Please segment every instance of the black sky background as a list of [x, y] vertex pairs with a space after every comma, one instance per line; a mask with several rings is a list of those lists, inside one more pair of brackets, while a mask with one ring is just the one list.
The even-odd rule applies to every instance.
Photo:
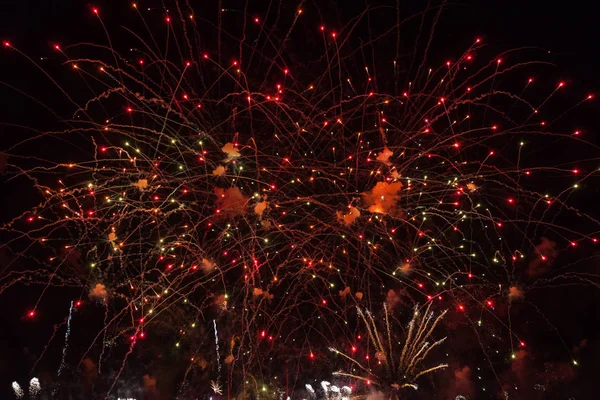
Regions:
[[[435, 50], [438, 54], [455, 55], [461, 53], [472, 38], [482, 37], [500, 50], [526, 46], [535, 46], [551, 51], [557, 77], [567, 80], [576, 94], [600, 93], [600, 53], [596, 48], [600, 37], [595, 2], [585, 1], [555, 2], [536, 0], [495, 0], [465, 1], [449, 3], [437, 30], [444, 38]], [[111, 9], [127, 10], [126, 2], [112, 0], [92, 3], [68, 0], [3, 0], [0, 15], [0, 41], [8, 40], [30, 55], [40, 57], [50, 55], [49, 47], [51, 43], [72, 43], [104, 36], [97, 25], [90, 28], [91, 15], [89, 11], [92, 6], [99, 6], [108, 25], [121, 22], [121, 15], [111, 15]], [[564, 296], [548, 299], [543, 306], [570, 348], [577, 345], [581, 339], [587, 339], [589, 351], [582, 358], [583, 370], [574, 384], [573, 393], [575, 399], [591, 399], [597, 385], [593, 378], [600, 367], [600, 335], [595, 325], [600, 325], [600, 313], [597, 294], [584, 291], [577, 297], [574, 292], [564, 291]], [[0, 297], [2, 307], [5, 311], [0, 317], [0, 399], [10, 395], [10, 382], [17, 379], [24, 385], [30, 379], [27, 375], [29, 361], [21, 350], [38, 336], [29, 323], [21, 319], [31, 304], [14, 301], [17, 297], [13, 294], [9, 297]], [[29, 127], [46, 123], [28, 112], [30, 104], [23, 98], [0, 86], [0, 122], [13, 121], [26, 122]], [[22, 62], [0, 49], [0, 79], [27, 92], [35, 91], [41, 79], [28, 77], [33, 70], [21, 70]], [[22, 187], [3, 184], [0, 188], [0, 211], [3, 220], [21, 212], [27, 200], [17, 203], [14, 198]], [[587, 113], [582, 125], [587, 127], [590, 141], [599, 143], [596, 133], [600, 126], [600, 113]], [[339, 1], [339, 12], [343, 15], [354, 15], [365, 7], [365, 2]], [[10, 143], [18, 141], [15, 130], [0, 126], [0, 150]], [[592, 209], [600, 199], [597, 188], [591, 188], [582, 203], [590, 208], [592, 215], [599, 216], [600, 212]], [[424, 1], [399, 1], [408, 16], [422, 9]], [[48, 332], [44, 331], [41, 341], [45, 343]], [[39, 320], [34, 329], [44, 324]], [[229, 7], [227, 1], [223, 1], [223, 7]], [[50, 97], [43, 102], [52, 102]]]

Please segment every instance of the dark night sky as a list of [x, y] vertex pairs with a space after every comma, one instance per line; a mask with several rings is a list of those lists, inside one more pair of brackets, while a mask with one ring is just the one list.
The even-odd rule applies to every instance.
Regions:
[[[483, 36], [500, 49], [507, 49], [524, 46], [534, 46], [553, 51], [559, 71], [565, 71], [565, 78], [570, 78], [583, 88], [597, 89], [596, 71], [600, 65], [600, 57], [594, 49], [600, 35], [597, 30], [593, 3], [585, 1], [561, 2], [551, 2], [539, 0], [466, 1], [448, 2], [438, 30], [441, 35], [448, 37], [448, 55], [457, 53], [472, 37]], [[98, 37], [99, 32], [89, 29], [89, 9], [96, 4], [108, 11], [103, 1], [89, 2], [50, 0], [46, 1], [24, 0], [5, 0], [0, 18], [0, 38], [12, 40], [21, 48], [30, 51], [30, 55], [41, 54], [47, 55], [48, 43], [73, 43], [79, 40]], [[365, 1], [338, 1], [341, 15], [354, 15], [364, 8]], [[403, 10], [407, 16], [423, 8], [424, 1], [400, 1]], [[106, 12], [103, 17], [109, 25], [113, 22], [118, 23], [123, 21], [123, 15]], [[126, 2], [118, 2], [110, 7], [126, 14], [127, 9]], [[234, 7], [241, 1], [224, 2], [224, 7]], [[4, 77], [8, 71], [9, 66], [4, 65], [1, 69]], [[259, 5], [269, 1], [255, 1]], [[450, 44], [456, 39], [455, 48]]]
[[[574, 1], [566, 2], [534, 0], [465, 0], [458, 2], [450, 2], [437, 31], [444, 35], [451, 32], [446, 41], [448, 45], [447, 54], [458, 54], [473, 37], [481, 36], [501, 50], [524, 46], [534, 46], [550, 50], [553, 54], [557, 73], [572, 84], [579, 93], [600, 92], [600, 81], [597, 77], [600, 69], [600, 54], [596, 49], [600, 36], [595, 3], [590, 1]], [[119, 16], [110, 16], [111, 8], [125, 10], [124, 2], [102, 1], [91, 3], [69, 0], [3, 0], [0, 15], [0, 41], [9, 40], [29, 54], [48, 54], [48, 43], [73, 43], [85, 39], [98, 37], [98, 28], [94, 26], [95, 33], [89, 35], [89, 9], [92, 5], [102, 7], [104, 20], [119, 22]], [[590, 341], [591, 359], [600, 353], [600, 337], [594, 326], [594, 321], [599, 319], [598, 306], [590, 300], [598, 300], [598, 295], [589, 297], [590, 305], [576, 308], [582, 313], [589, 313], [586, 318], [569, 313], [569, 308], [581, 300], [566, 297], [557, 305], [547, 304], [547, 311], [566, 314], [564, 319], [554, 322], [572, 346], [584, 337]], [[15, 304], [14, 309], [0, 317], [0, 355], [0, 399], [13, 379], [6, 367], [5, 354], [15, 355], [1, 348], [7, 345], [7, 336], [18, 341], [22, 324], [18, 327], [8, 326], [12, 320], [23, 314], [20, 304]], [[28, 89], [34, 85], [11, 60], [6, 62], [3, 48], [0, 52], [0, 80]], [[6, 96], [2, 93], [5, 89], [0, 86], [0, 93], [3, 110], [0, 114], [0, 121], [5, 122], [7, 118], [30, 121], [33, 126], [36, 118], [27, 114], [24, 99], [13, 99], [8, 105]], [[580, 395], [577, 399], [584, 399], [594, 386], [590, 378], [594, 376], [592, 365], [588, 365], [588, 370], [578, 382]], [[353, 14], [362, 9], [364, 4], [346, 6], [351, 0], [338, 0], [343, 13]], [[424, 1], [401, 1], [400, 5], [406, 5], [407, 14], [419, 10]], [[590, 116], [586, 124], [593, 134], [600, 126], [600, 120], [597, 116]], [[0, 208], [5, 209], [15, 203], [6, 199], [11, 193], [0, 193]], [[0, 127], [0, 148], [14, 140], [5, 136], [4, 128]], [[454, 39], [459, 43], [454, 49], [451, 44]], [[3, 308], [14, 307], [3, 301]], [[121, 5], [104, 6], [113, 2]], [[596, 200], [590, 198], [588, 204]], [[223, 0], [224, 7], [229, 7]]]
[[[585, 1], [562, 2], [505, 0], [506, 1], [472, 1], [448, 2], [447, 11], [443, 19], [452, 29], [452, 36], [459, 40], [478, 35], [488, 36], [492, 41], [505, 47], [530, 45], [548, 48], [561, 57], [560, 64], [561, 68], [575, 76], [585, 77], [582, 83], [594, 84], [594, 71], [600, 62], [594, 48], [598, 35], [593, 3]], [[41, 1], [29, 0], [5, 0], [0, 18], [0, 35], [31, 47], [40, 49], [49, 41], [60, 41], [67, 38], [71, 41], [87, 29], [88, 9], [93, 5], [102, 6], [103, 1], [93, 2], [64, 1], [56, 0]], [[407, 10], [407, 14], [422, 8], [423, 1], [401, 1], [401, 7]], [[340, 9], [354, 12], [363, 8], [364, 2], [339, 2]], [[111, 6], [123, 10], [125, 6]], [[103, 16], [110, 20], [108, 13]]]
[[[600, 37], [597, 28], [593, 2], [582, 1], [562, 2], [551, 2], [540, 0], [468, 1], [448, 1], [437, 31], [442, 38], [436, 53], [456, 56], [473, 37], [483, 37], [499, 51], [524, 46], [532, 46], [551, 51], [554, 56], [550, 59], [557, 64], [557, 71], [564, 74], [556, 79], [565, 79], [582, 91], [597, 91], [599, 85], [596, 77], [600, 61], [600, 56], [594, 47]], [[96, 29], [89, 29], [90, 8], [97, 5], [104, 9], [120, 10], [121, 14], [106, 12], [103, 17], [109, 26], [113, 23], [117, 25], [130, 15], [125, 2], [118, 2], [107, 9], [102, 1], [88, 2], [50, 0], [46, 1], [24, 0], [5, 0], [0, 18], [0, 39], [14, 41], [20, 48], [28, 51], [32, 55], [48, 55], [49, 43], [72, 43], [87, 39], [103, 40], [102, 33]], [[338, 1], [340, 14], [344, 17], [358, 13], [368, 3], [375, 5], [379, 2], [349, 1]], [[424, 0], [400, 1], [404, 14], [409, 15], [423, 9]], [[15, 74], [16, 65], [3, 63], [0, 71], [4, 77]], [[234, 7], [242, 4], [241, 0], [224, 1], [224, 7]], [[19, 104], [14, 102], [16, 110], [4, 110], [9, 113], [19, 112]], [[252, 2], [259, 8], [269, 1]], [[28, 82], [27, 77], [20, 76], [21, 80]], [[335, 20], [329, 24], [335, 27]]]

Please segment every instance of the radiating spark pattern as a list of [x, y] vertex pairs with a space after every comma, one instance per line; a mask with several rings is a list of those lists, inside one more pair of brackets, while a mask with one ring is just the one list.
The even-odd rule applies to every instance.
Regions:
[[215, 394], [221, 395], [222, 393], [222, 389], [218, 382], [214, 381], [211, 381], [210, 384], [211, 389], [214, 393]]
[[[0, 227], [6, 239], [2, 246], [23, 255], [23, 245], [40, 266], [11, 270], [0, 279], [0, 292], [24, 281], [39, 288], [39, 297], [28, 306], [27, 317], [33, 319], [46, 308], [52, 290], [89, 295], [90, 302], [77, 307], [78, 312], [93, 314], [98, 306], [105, 322], [88, 349], [101, 349], [103, 370], [108, 356], [120, 361], [117, 377], [137, 354], [138, 343], [156, 342], [169, 347], [190, 365], [188, 370], [218, 372], [212, 390], [218, 392], [223, 366], [224, 392], [257, 391], [290, 360], [332, 363], [331, 372], [358, 365], [364, 374], [349, 373], [347, 386], [381, 381], [389, 387], [415, 387], [419, 377], [440, 370], [445, 363], [429, 361], [430, 352], [443, 344], [435, 338], [448, 321], [471, 326], [478, 336], [498, 331], [505, 339], [504, 358], [525, 342], [509, 313], [497, 314], [497, 306], [515, 304], [527, 298], [529, 290], [576, 284], [598, 285], [598, 277], [565, 267], [550, 268], [561, 252], [589, 248], [597, 242], [598, 221], [569, 203], [598, 170], [596, 153], [584, 160], [573, 149], [560, 164], [548, 162], [536, 146], [559, 142], [598, 151], [577, 132], [554, 127], [565, 119], [544, 111], [566, 90], [564, 83], [539, 84], [532, 94], [528, 71], [546, 66], [518, 50], [490, 58], [479, 38], [464, 46], [452, 62], [428, 62], [429, 44], [415, 43], [415, 57], [401, 70], [386, 40], [404, 28], [401, 23], [391, 24], [389, 32], [366, 43], [352, 28], [377, 9], [366, 12], [346, 26], [329, 27], [319, 22], [319, 10], [312, 6], [281, 13], [289, 18], [275, 19], [270, 8], [258, 14], [223, 8], [218, 18], [241, 14], [244, 27], [195, 23], [203, 17], [186, 2], [175, 1], [170, 14], [158, 22], [153, 8], [132, 7], [144, 25], [133, 38], [121, 36], [103, 23], [103, 10], [93, 8], [93, 20], [107, 37], [104, 43], [52, 47], [81, 89], [72, 94], [49, 75], [73, 113], [62, 121], [64, 129], [47, 131], [24, 139], [7, 150], [6, 174], [28, 179], [42, 202]], [[413, 317], [399, 353], [391, 339], [390, 320], [395, 313], [399, 319], [418, 302], [427, 306]], [[66, 147], [41, 157], [30, 155], [32, 145], [55, 140]], [[373, 316], [385, 301], [386, 333], [380, 334]], [[326, 349], [351, 347], [364, 358], [332, 356]], [[6, 54], [33, 62], [13, 41], [5, 43]], [[230, 343], [222, 367], [218, 340]], [[576, 109], [593, 98], [585, 94], [572, 105]], [[371, 348], [356, 344], [359, 336], [369, 337]], [[217, 355], [209, 342], [212, 319]], [[498, 348], [479, 345], [485, 356]], [[65, 340], [70, 334], [71, 306]], [[122, 345], [108, 355], [105, 348]]]
[[[429, 353], [444, 342], [445, 338], [440, 339], [432, 343], [431, 337], [436, 327], [447, 312], [445, 311], [435, 318], [430, 309], [432, 303], [428, 303], [424, 311], [419, 312], [419, 307], [415, 307], [414, 315], [408, 326], [408, 332], [401, 347], [395, 346], [395, 338], [391, 335], [392, 330], [389, 324], [389, 315], [386, 307], [384, 307], [385, 317], [385, 334], [380, 332], [374, 319], [370, 312], [358, 309], [358, 313], [363, 321], [367, 328], [368, 336], [375, 351], [375, 357], [381, 366], [381, 373], [373, 372], [371, 368], [366, 367], [358, 360], [334, 348], [330, 348], [331, 351], [351, 361], [353, 366], [358, 368], [360, 372], [355, 373], [341, 372], [334, 372], [334, 375], [350, 377], [377, 384], [393, 392], [406, 388], [419, 389], [416, 381], [419, 377], [449, 366], [443, 363], [427, 368], [424, 363]], [[390, 394], [389, 398], [397, 398]]]

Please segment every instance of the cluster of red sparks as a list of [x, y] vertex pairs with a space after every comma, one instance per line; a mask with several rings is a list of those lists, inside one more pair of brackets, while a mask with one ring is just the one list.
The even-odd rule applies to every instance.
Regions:
[[[43, 199], [39, 205], [0, 227], [8, 239], [1, 247], [28, 249], [18, 254], [35, 259], [39, 266], [8, 271], [1, 279], [1, 292], [24, 281], [39, 286], [39, 295], [24, 312], [32, 319], [50, 307], [59, 307], [47, 293], [55, 287], [73, 294], [77, 312], [104, 311], [104, 324], [85, 355], [107, 344], [106, 335], [125, 344], [124, 365], [141, 340], [151, 341], [155, 330], [165, 332], [191, 368], [241, 370], [273, 374], [268, 364], [289, 356], [330, 362], [334, 371], [339, 365], [327, 347], [343, 348], [375, 370], [381, 363], [365, 340], [356, 306], [377, 312], [383, 305], [400, 316], [419, 304], [450, 312], [452, 322], [472, 326], [482, 337], [495, 332], [506, 339], [504, 346], [484, 345], [479, 351], [513, 357], [526, 343], [509, 313], [496, 311], [526, 299], [528, 288], [593, 281], [571, 269], [551, 267], [562, 249], [595, 245], [598, 221], [569, 205], [568, 200], [596, 171], [595, 160], [579, 161], [576, 151], [572, 163], [552, 165], [528, 146], [529, 142], [568, 140], [574, 146], [589, 146], [581, 130], [553, 131], [559, 119], [545, 113], [546, 106], [564, 90], [564, 82], [551, 83], [542, 99], [543, 83], [526, 99], [535, 82], [527, 73], [538, 64], [521, 60], [520, 52], [507, 52], [483, 62], [478, 55], [485, 43], [476, 38], [456, 60], [430, 68], [418, 59], [408, 76], [402, 76], [393, 57], [379, 56], [380, 75], [351, 48], [352, 25], [336, 31], [318, 23], [309, 35], [320, 44], [319, 56], [302, 63], [284, 52], [301, 18], [318, 18], [308, 9], [295, 9], [280, 39], [268, 22], [273, 16], [245, 15], [243, 32], [238, 39], [219, 23], [217, 54], [200, 47], [199, 18], [186, 1], [165, 17], [167, 39], [139, 40], [139, 48], [124, 55], [101, 18], [104, 10], [91, 9], [107, 36], [106, 44], [51, 47], [93, 95], [82, 101], [73, 99], [74, 113], [65, 130], [41, 133], [8, 149], [8, 172], [27, 177]], [[68, 139], [70, 134], [87, 145], [81, 155], [58, 151], [61, 161], [39, 160], [39, 166], [23, 170], [18, 163], [34, 140]], [[214, 322], [221, 327], [221, 355], [196, 346], [193, 330]], [[145, 24], [156, 16], [135, 3], [132, 8]], [[3, 42], [7, 51], [36, 63], [14, 43]], [[586, 94], [573, 103], [573, 109], [594, 98]], [[439, 337], [452, 327], [439, 325]], [[555, 221], [582, 220], [572, 226]], [[75, 318], [72, 336], [81, 330]]]

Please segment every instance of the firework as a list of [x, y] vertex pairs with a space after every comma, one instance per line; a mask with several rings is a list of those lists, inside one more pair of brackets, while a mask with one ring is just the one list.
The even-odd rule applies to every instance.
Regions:
[[30, 380], [29, 389], [30, 399], [35, 399], [39, 393], [40, 393], [41, 389], [40, 383], [38, 378], [35, 377]]
[[[403, 345], [400, 349], [394, 349], [394, 339], [391, 333], [388, 310], [384, 306], [386, 331], [384, 336], [380, 333], [370, 312], [358, 309], [358, 313], [367, 327], [368, 336], [376, 351], [375, 357], [383, 366], [384, 374], [372, 376], [371, 370], [352, 357], [334, 348], [330, 348], [331, 351], [342, 356], [351, 361], [353, 366], [358, 367], [366, 376], [343, 372], [335, 372], [334, 375], [345, 376], [380, 385], [396, 391], [406, 388], [417, 389], [416, 379], [421, 376], [446, 367], [448, 364], [441, 364], [431, 367], [424, 367], [423, 362], [431, 351], [442, 343], [446, 338], [441, 339], [431, 343], [430, 339], [436, 327], [445, 314], [445, 311], [435, 318], [430, 310], [431, 304], [430, 302], [423, 313], [418, 312], [418, 307], [415, 308], [412, 320], [408, 323], [408, 332]], [[391, 396], [391, 398], [398, 398], [396, 394]]]
[[68, 348], [68, 343], [69, 337], [71, 330], [71, 324], [72, 314], [74, 306], [73, 302], [72, 301], [69, 309], [69, 313], [67, 321], [67, 326], [65, 334], [65, 342], [63, 347], [61, 364], [60, 365], [57, 374], [60, 378], [60, 376], [65, 367], [65, 361]]
[[[33, 400], [37, 398], [41, 391], [41, 386], [38, 377], [33, 377], [30, 381], [28, 391], [29, 395], [29, 399]], [[25, 395], [25, 391], [21, 387], [18, 382], [14, 381], [11, 385], [15, 396], [18, 399], [22, 399]]]
[[322, 390], [316, 391], [310, 384], [306, 384], [305, 388], [308, 393], [309, 397], [313, 399], [334, 400], [346, 400], [350, 399], [352, 392], [351, 388], [347, 386], [339, 387], [335, 385], [331, 385], [331, 383], [327, 381], [321, 381], [320, 386]]
[[17, 399], [20, 399], [24, 397], [24, 392], [18, 383], [17, 381], [13, 382], [11, 386], [12, 386], [14, 393]]
[[[69, 312], [60, 374], [66, 363], [68, 341], [79, 333], [70, 326], [74, 311], [96, 315], [104, 322], [81, 359], [99, 348], [99, 364], [119, 370], [111, 386], [143, 349], [159, 354], [168, 346], [186, 366], [185, 380], [196, 376], [215, 393], [241, 391], [247, 380], [256, 388], [278, 376], [278, 389], [294, 361], [333, 363], [327, 349], [346, 347], [363, 328], [376, 352], [364, 363], [338, 350], [342, 365], [329, 365], [329, 372], [356, 365], [364, 374], [338, 372], [350, 385], [373, 381], [388, 389], [416, 388], [417, 378], [443, 368], [445, 363], [424, 363], [444, 340], [432, 341], [433, 331], [442, 329], [445, 308], [458, 321], [485, 335], [484, 326], [501, 330], [508, 343], [503, 355], [512, 355], [523, 341], [508, 315], [497, 315], [496, 304], [515, 304], [527, 297], [527, 289], [585, 282], [597, 285], [590, 276], [548, 267], [562, 248], [592, 246], [598, 222], [568, 204], [568, 199], [594, 174], [567, 162], [548, 166], [543, 158], [527, 157], [530, 142], [559, 138], [584, 145], [580, 132], [552, 131], [552, 121], [543, 120], [545, 109], [565, 88], [562, 82], [551, 84], [545, 95], [530, 93], [529, 69], [543, 66], [514, 51], [483, 60], [483, 41], [475, 39], [452, 61], [429, 68], [426, 55], [409, 63], [405, 75], [391, 56], [367, 58], [352, 50], [352, 24], [342, 31], [316, 24], [310, 32], [298, 32], [301, 19], [318, 17], [315, 9], [286, 10], [289, 21], [280, 21], [281, 38], [262, 18], [243, 13], [244, 31], [217, 25], [215, 51], [201, 45], [202, 28], [188, 2], [174, 2], [176, 11], [157, 26], [168, 33], [166, 40], [153, 33], [156, 15], [133, 6], [151, 36], [137, 35], [132, 46], [117, 44], [99, 9], [92, 12], [109, 45], [54, 46], [55, 55], [71, 70], [73, 80], [93, 93], [85, 98], [69, 94], [54, 80], [71, 105], [65, 130], [45, 132], [7, 148], [7, 174], [28, 178], [43, 201], [0, 227], [7, 247], [22, 255], [21, 246], [41, 267], [11, 271], [1, 278], [0, 292], [23, 281], [41, 288], [27, 312], [32, 319], [49, 304], [51, 290], [76, 298]], [[418, 303], [427, 305], [414, 315], [400, 349], [395, 347], [388, 317], [393, 307], [410, 309]], [[80, 150], [61, 149], [45, 159], [27, 154], [32, 142], [65, 139]], [[298, 33], [307, 37], [318, 52], [290, 52]], [[384, 301], [386, 332], [381, 334], [372, 315]], [[550, 190], [531, 178], [542, 175], [561, 188]], [[589, 225], [581, 229], [557, 222], [575, 217]], [[6, 50], [27, 57], [16, 45], [6, 42]], [[230, 343], [226, 357], [220, 351], [219, 340]], [[574, 103], [577, 107], [592, 98], [586, 95]], [[118, 347], [107, 361], [107, 347]], [[392, 24], [390, 32], [400, 32], [400, 24]], [[381, 374], [368, 372], [381, 363]]]

